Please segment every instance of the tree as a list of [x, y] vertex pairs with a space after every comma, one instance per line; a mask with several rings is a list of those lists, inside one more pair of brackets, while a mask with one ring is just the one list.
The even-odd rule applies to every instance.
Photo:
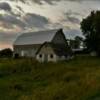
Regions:
[[73, 39], [75, 40], [69, 40], [69, 45], [70, 45], [72, 49], [79, 49], [80, 48], [83, 41], [83, 38], [79, 36], [77, 36]]
[[79, 36], [76, 36], [75, 39], [75, 48], [80, 48], [82, 41], [83, 43], [83, 38]]
[[12, 57], [13, 55], [13, 51], [9, 48], [7, 48], [0, 51], [0, 57]]
[[87, 47], [88, 50], [91, 51], [95, 51], [100, 57], [100, 11], [92, 11], [91, 14], [84, 19], [83, 19], [81, 23], [81, 27], [83, 34], [85, 37], [85, 43]]

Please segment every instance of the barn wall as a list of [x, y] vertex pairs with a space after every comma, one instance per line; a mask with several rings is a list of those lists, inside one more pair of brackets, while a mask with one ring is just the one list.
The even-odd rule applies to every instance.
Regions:
[[57, 56], [54, 54], [53, 53], [53, 58], [49, 57], [52, 55], [48, 54], [48, 61], [51, 62], [49, 61], [54, 62], [58, 61], [57, 60]]
[[40, 62], [44, 62], [44, 54], [41, 54], [42, 56], [40, 59], [40, 55], [39, 53], [37, 56], [36, 54], [36, 59]]
[[[36, 59], [41, 62], [46, 62], [51, 61], [56, 62], [57, 60], [57, 59], [56, 55], [51, 47], [45, 45], [45, 46], [42, 47], [40, 51], [36, 56]], [[49, 56], [53, 55], [53, 57], [52, 58]], [[39, 56], [42, 55], [42, 57]]]
[[14, 54], [17, 54], [15, 53], [19, 54], [19, 56], [33, 57], [35, 57], [35, 54], [40, 46], [41, 45], [20, 45], [22, 46], [16, 45], [18, 46], [14, 46]]
[[[41, 53], [43, 54], [38, 54], [36, 55], [36, 59], [40, 62], [57, 62], [57, 57], [54, 53], [53, 55], [53, 58], [50, 57], [51, 54], [47, 54], [43, 53], [45, 54]], [[42, 57], [39, 56], [42, 55]]]

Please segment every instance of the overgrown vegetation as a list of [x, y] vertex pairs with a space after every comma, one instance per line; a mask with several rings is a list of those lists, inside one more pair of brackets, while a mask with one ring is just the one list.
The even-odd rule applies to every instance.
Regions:
[[0, 51], [0, 58], [9, 58], [13, 57], [13, 51], [9, 48], [7, 48]]
[[39, 63], [36, 61], [32, 59], [0, 59], [0, 100], [99, 100], [100, 98], [100, 59], [93, 57], [94, 58], [87, 56], [79, 56], [74, 59], [73, 60], [55, 63]]
[[92, 11], [91, 14], [84, 19], [83, 20], [81, 23], [81, 27], [83, 34], [84, 35], [86, 39], [85, 38], [85, 43], [87, 47], [87, 48], [91, 53], [91, 51], [95, 51], [99, 57], [100, 55], [100, 44], [99, 46], [100, 42], [100, 11]]

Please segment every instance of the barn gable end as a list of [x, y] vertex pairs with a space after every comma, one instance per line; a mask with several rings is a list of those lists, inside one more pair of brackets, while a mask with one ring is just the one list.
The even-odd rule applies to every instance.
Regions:
[[52, 40], [52, 43], [57, 44], [66, 45], [67, 44], [65, 36], [62, 29], [60, 29], [55, 35]]
[[[39, 49], [36, 54], [36, 59], [40, 62], [47, 62], [52, 61], [56, 62], [57, 61], [57, 57], [52, 47], [49, 43], [45, 42]], [[51, 58], [51, 56], [52, 56], [52, 57]]]

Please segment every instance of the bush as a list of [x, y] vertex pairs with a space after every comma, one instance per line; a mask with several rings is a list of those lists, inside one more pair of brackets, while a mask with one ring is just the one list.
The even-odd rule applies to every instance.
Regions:
[[0, 51], [0, 57], [2, 58], [6, 58], [13, 57], [13, 51], [9, 48], [5, 49], [4, 49]]

